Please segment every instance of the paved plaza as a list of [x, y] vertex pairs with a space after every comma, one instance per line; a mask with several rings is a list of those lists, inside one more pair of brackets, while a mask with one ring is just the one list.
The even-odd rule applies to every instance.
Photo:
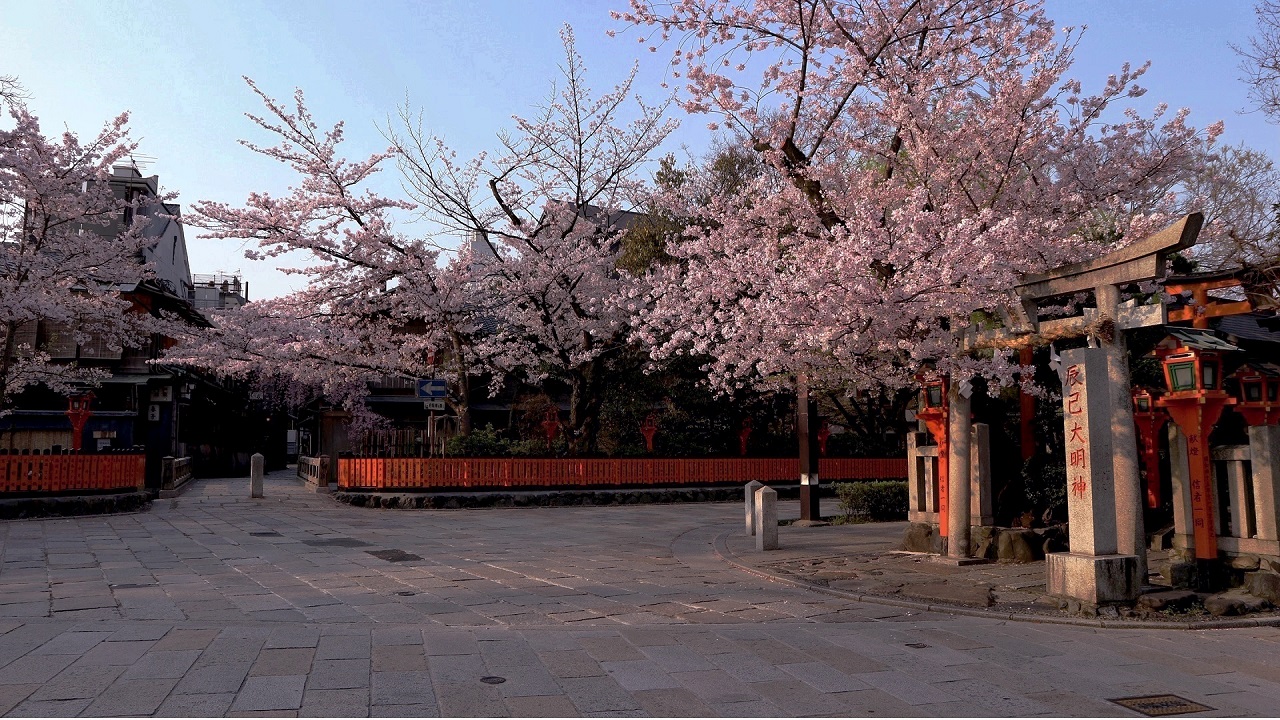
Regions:
[[[202, 481], [178, 500], [158, 500], [149, 511], [126, 515], [0, 522], [0, 712], [10, 716], [439, 716], [1062, 716], [1138, 716], [1110, 699], [1171, 693], [1213, 708], [1202, 715], [1280, 715], [1280, 629], [1267, 627], [1213, 630], [1106, 629], [1011, 622], [851, 601], [759, 577], [727, 561], [717, 549], [742, 528], [742, 507], [735, 503], [451, 511], [384, 511], [349, 507], [306, 491], [291, 475], [268, 476], [265, 499], [248, 500], [248, 480]], [[894, 526], [864, 526], [870, 542], [894, 535]], [[798, 515], [797, 503], [783, 503], [782, 517]]]

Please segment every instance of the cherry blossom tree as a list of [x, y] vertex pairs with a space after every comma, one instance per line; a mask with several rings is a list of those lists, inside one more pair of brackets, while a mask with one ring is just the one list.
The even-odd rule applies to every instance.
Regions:
[[[113, 166], [127, 158], [136, 146], [128, 138], [127, 113], [113, 119], [95, 136], [85, 142], [69, 131], [52, 138], [44, 135], [38, 120], [25, 106], [21, 89], [13, 78], [0, 78], [0, 105], [6, 105], [13, 127], [0, 130], [0, 415], [10, 411], [12, 399], [26, 388], [41, 385], [65, 394], [84, 384], [95, 384], [106, 372], [52, 360], [45, 347], [27, 339], [35, 335], [22, 332], [40, 323], [64, 329], [76, 344], [98, 337], [116, 348], [142, 342], [158, 327], [146, 313], [131, 312], [131, 303], [118, 293], [115, 282], [147, 276], [141, 253], [147, 242], [142, 229], [148, 221], [140, 200], [127, 201], [115, 195], [109, 184]], [[126, 210], [133, 210], [133, 222], [125, 223]]]
[[1264, 114], [1271, 123], [1280, 123], [1280, 3], [1276, 0], [1261, 0], [1254, 6], [1258, 26], [1257, 33], [1249, 38], [1246, 46], [1231, 46], [1241, 57], [1241, 70], [1245, 73], [1244, 80], [1249, 87], [1249, 98], [1255, 108]]
[[[322, 133], [298, 90], [291, 108], [273, 99], [246, 78], [267, 109], [267, 116], [249, 115], [251, 121], [278, 141], [273, 147], [242, 141], [247, 148], [296, 169], [301, 181], [283, 197], [253, 192], [241, 208], [218, 202], [197, 202], [187, 223], [205, 229], [210, 237], [256, 241], [257, 247], [246, 254], [253, 259], [299, 252], [312, 264], [288, 268], [284, 272], [307, 276], [307, 287], [283, 298], [258, 302], [216, 315], [216, 330], [189, 333], [167, 359], [241, 377], [281, 374], [318, 390], [367, 421], [372, 419], [363, 406], [368, 382], [385, 376], [418, 377], [443, 372], [454, 380], [449, 401], [464, 423], [469, 422], [467, 381], [478, 365], [463, 337], [475, 328], [466, 300], [467, 264], [464, 258], [447, 267], [440, 267], [440, 249], [429, 239], [409, 237], [395, 230], [392, 213], [416, 208], [412, 202], [387, 197], [368, 189], [369, 181], [394, 154], [393, 149], [352, 162], [338, 153], [345, 134], [342, 122]], [[434, 365], [438, 349], [444, 365]]]
[[633, 0], [629, 10], [615, 15], [635, 28], [643, 46], [672, 45], [672, 70], [684, 109], [744, 135], [768, 167], [745, 191], [693, 207], [687, 195], [674, 194], [669, 202], [701, 220], [667, 250], [680, 261], [658, 270], [642, 335], [659, 358], [680, 352], [710, 353], [713, 381], [725, 388], [755, 377], [785, 384], [798, 375], [822, 386], [906, 384], [924, 360], [936, 359], [940, 370], [1010, 377], [1016, 368], [1003, 358], [965, 359], [954, 341], [980, 311], [1008, 306], [1017, 275], [1082, 259], [1159, 227], [1160, 190], [1182, 177], [1222, 129], [1219, 123], [1201, 131], [1187, 125], [1187, 110], [1170, 113], [1162, 104], [1149, 116], [1114, 107], [1144, 92], [1136, 83], [1146, 68], [1124, 67], [1091, 96], [1067, 76], [1079, 32], [1059, 34], [1037, 3], [1011, 0], [743, 0], [687, 0], [669, 5]]
[[497, 327], [482, 342], [497, 379], [516, 371], [534, 385], [555, 379], [570, 387], [570, 403], [567, 429], [575, 452], [594, 449], [608, 359], [626, 345], [632, 318], [645, 294], [644, 280], [618, 268], [622, 252], [620, 236], [640, 219], [631, 211], [641, 200], [638, 171], [676, 125], [664, 116], [666, 105], [649, 106], [631, 93], [635, 70], [616, 88], [598, 97], [587, 87], [583, 60], [575, 51], [572, 31], [561, 31], [566, 53], [562, 82], [532, 119], [515, 117], [516, 131], [499, 135], [500, 150], [462, 163], [441, 139], [430, 136], [409, 113], [403, 113], [403, 130], [391, 134], [408, 188], [423, 217], [475, 242], [488, 252], [474, 260], [480, 276], [474, 285], [479, 314], [493, 319]]

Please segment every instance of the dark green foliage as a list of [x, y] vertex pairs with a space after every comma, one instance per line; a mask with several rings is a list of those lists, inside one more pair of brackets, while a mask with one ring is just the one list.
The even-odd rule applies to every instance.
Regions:
[[869, 482], [835, 483], [835, 489], [842, 510], [850, 519], [869, 521], [884, 521], [901, 520], [906, 518], [909, 499], [907, 483], [903, 481], [873, 481]]
[[446, 451], [449, 456], [464, 457], [497, 457], [510, 455], [513, 443], [498, 433], [490, 423], [483, 428], [474, 429], [468, 435], [458, 435], [450, 438], [446, 446]]

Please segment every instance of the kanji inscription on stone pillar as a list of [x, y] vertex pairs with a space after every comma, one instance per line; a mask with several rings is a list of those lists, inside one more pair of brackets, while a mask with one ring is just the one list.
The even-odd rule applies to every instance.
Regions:
[[1065, 372], [1063, 390], [1064, 425], [1070, 544], [1073, 553], [1088, 555], [1106, 555], [1116, 553], [1115, 516], [1110, 432], [1111, 420], [1106, 358], [1102, 350], [1084, 348], [1064, 352]]

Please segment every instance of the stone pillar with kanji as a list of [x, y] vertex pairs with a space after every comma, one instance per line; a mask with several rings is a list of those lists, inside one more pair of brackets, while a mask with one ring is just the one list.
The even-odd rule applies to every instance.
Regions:
[[1135, 555], [1117, 555], [1117, 544], [1112, 435], [1112, 405], [1107, 352], [1097, 348], [1080, 348], [1063, 352], [1064, 376], [1063, 399], [1070, 552], [1048, 554], [1046, 558], [1048, 590], [1050, 594], [1078, 601], [1084, 606], [1133, 601], [1140, 593], [1139, 561]]

